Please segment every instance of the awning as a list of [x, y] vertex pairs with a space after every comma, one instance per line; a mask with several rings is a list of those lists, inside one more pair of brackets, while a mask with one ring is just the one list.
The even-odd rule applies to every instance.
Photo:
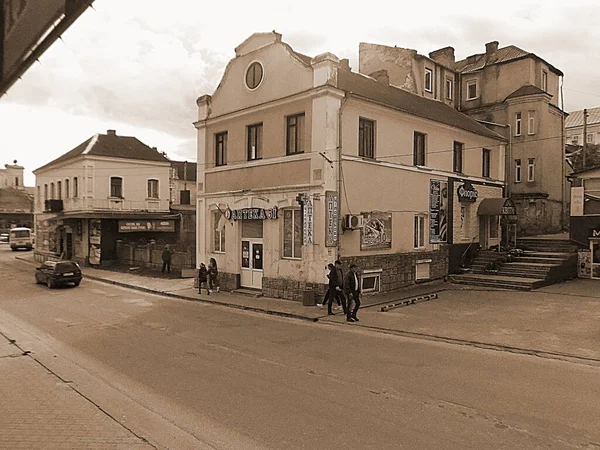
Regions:
[[480, 215], [494, 216], [499, 215], [516, 215], [516, 209], [514, 203], [511, 199], [507, 198], [486, 198], [481, 201], [478, 208], [477, 214]]
[[179, 219], [179, 214], [174, 214], [155, 212], [117, 211], [99, 211], [87, 212], [83, 211], [81, 212], [67, 212], [48, 219], [50, 220], [85, 219], [110, 219], [119, 220], [123, 219], [136, 220], [143, 220], [147, 219], [152, 220]]

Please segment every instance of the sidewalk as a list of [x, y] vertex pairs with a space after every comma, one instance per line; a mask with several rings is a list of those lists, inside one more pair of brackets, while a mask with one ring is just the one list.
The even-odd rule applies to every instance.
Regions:
[[2, 333], [0, 333], [0, 390], [1, 394], [0, 409], [0, 449], [73, 449], [104, 450], [115, 449], [148, 450], [156, 448], [123, 426], [83, 396], [68, 382], [62, 379], [41, 365]]
[[[316, 306], [304, 306], [302, 302], [261, 296], [257, 297], [223, 291], [209, 295], [205, 293], [199, 294], [193, 284], [193, 278], [176, 278], [140, 276], [134, 272], [127, 273], [89, 267], [82, 267], [84, 279], [90, 279], [120, 286], [132, 288], [142, 291], [177, 298], [196, 301], [229, 307], [311, 321], [318, 321], [326, 318], [343, 317], [342, 311], [337, 312], [336, 316], [328, 316], [326, 307], [320, 308]], [[398, 292], [383, 294], [365, 295], [361, 296], [362, 308], [374, 308], [380, 305], [396, 302], [402, 299], [416, 297], [433, 292], [438, 292], [445, 289], [460, 289], [460, 287], [441, 281], [435, 281], [410, 287]], [[20, 260], [36, 264], [31, 254], [15, 256]]]

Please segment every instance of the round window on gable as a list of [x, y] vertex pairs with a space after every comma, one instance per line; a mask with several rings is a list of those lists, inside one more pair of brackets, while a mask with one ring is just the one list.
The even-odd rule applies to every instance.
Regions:
[[263, 78], [263, 69], [262, 65], [258, 62], [253, 62], [248, 68], [246, 72], [246, 77], [245, 79], [247, 87], [252, 90], [256, 89], [260, 84]]

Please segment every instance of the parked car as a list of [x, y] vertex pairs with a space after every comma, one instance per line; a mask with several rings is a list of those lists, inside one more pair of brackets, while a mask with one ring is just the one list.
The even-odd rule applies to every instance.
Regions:
[[73, 261], [47, 261], [36, 269], [35, 276], [36, 283], [46, 284], [49, 288], [53, 288], [62, 285], [73, 283], [76, 287], [79, 285], [82, 279], [82, 274], [81, 269], [78, 263]]
[[9, 234], [7, 233], [1, 233], [0, 236], [0, 242], [3, 243], [8, 243], [9, 241]]

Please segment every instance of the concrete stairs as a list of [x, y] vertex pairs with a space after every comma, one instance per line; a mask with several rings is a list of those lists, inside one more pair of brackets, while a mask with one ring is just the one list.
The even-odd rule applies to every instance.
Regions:
[[[509, 261], [507, 253], [487, 250], [480, 252], [469, 267], [469, 273], [451, 274], [449, 278], [454, 283], [493, 288], [521, 290], [532, 290], [544, 286], [575, 278], [577, 274], [577, 245], [566, 239], [538, 238], [518, 238], [518, 248], [524, 250], [522, 254]], [[491, 261], [497, 261], [497, 270], [491, 271], [486, 269]]]

